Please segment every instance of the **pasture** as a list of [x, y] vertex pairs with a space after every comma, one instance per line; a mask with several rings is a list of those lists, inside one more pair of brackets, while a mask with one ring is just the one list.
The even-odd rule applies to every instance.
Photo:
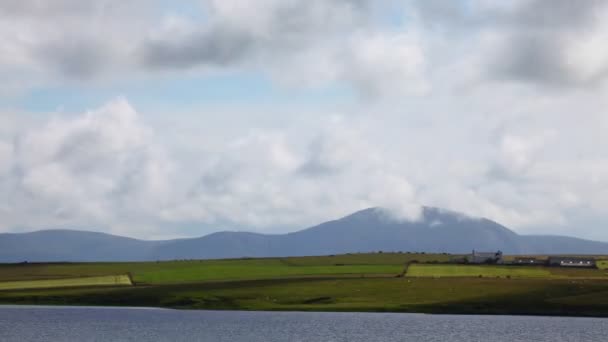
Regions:
[[[146, 306], [197, 309], [355, 311], [392, 311], [405, 312], [585, 315], [608, 316], [608, 271], [601, 269], [581, 269], [535, 266], [477, 265], [447, 264], [450, 256], [443, 254], [372, 253], [306, 257], [211, 260], [192, 260], [160, 262], [102, 263], [52, 263], [8, 264], [0, 265], [0, 303], [13, 304], [106, 305]], [[406, 264], [410, 264], [405, 277], [400, 277]]]
[[0, 282], [0, 290], [13, 290], [17, 289], [21, 290], [26, 289], [51, 288], [79, 287], [102, 286], [131, 286], [132, 283], [128, 275], [110, 275], [108, 276], [87, 277], [55, 279], [33, 280], [27, 280], [4, 282]]
[[596, 263], [598, 268], [601, 269], [608, 269], [608, 260], [598, 260]]
[[405, 264], [412, 260], [445, 260], [448, 256], [440, 254], [375, 253], [377, 254], [354, 254], [330, 256], [275, 258], [208, 260], [188, 260], [182, 261], [115, 263], [58, 263], [0, 264], [0, 282], [8, 281], [54, 279], [100, 276], [130, 273], [135, 284], [160, 284], [228, 280], [242, 280], [315, 276], [347, 276], [378, 275], [393, 276], [401, 273]]
[[37, 289], [6, 291], [0, 291], [0, 303], [22, 304], [136, 306], [164, 307], [188, 309], [274, 310], [321, 311], [371, 311], [490, 314], [581, 315], [608, 316], [608, 288], [605, 281], [595, 280], [578, 280], [526, 278], [511, 279], [499, 278], [474, 278], [458, 277], [449, 279], [425, 278], [367, 278], [324, 278], [277, 279], [146, 286], [119, 287]]
[[484, 277], [527, 278], [557, 279], [572, 278], [595, 279], [604, 279], [608, 280], [608, 276], [605, 271], [596, 269], [580, 269], [537, 266], [519, 266], [497, 265], [477, 265], [443, 264], [413, 264], [409, 266], [406, 276], [411, 277]]
[[407, 277], [513, 277], [536, 278], [546, 278], [551, 277], [551, 273], [548, 268], [542, 267], [519, 267], [507, 266], [485, 265], [442, 265], [420, 264], [413, 264], [407, 269]]

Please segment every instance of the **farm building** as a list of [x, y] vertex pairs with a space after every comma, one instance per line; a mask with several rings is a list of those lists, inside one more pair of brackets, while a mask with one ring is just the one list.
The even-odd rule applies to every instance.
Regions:
[[596, 267], [596, 263], [595, 259], [591, 258], [579, 257], [564, 257], [554, 256], [549, 258], [548, 264], [551, 266], [572, 267], [581, 267], [594, 268]]
[[546, 264], [546, 260], [538, 259], [539, 258], [525, 257], [515, 257], [512, 263], [512, 264], [517, 265], [542, 265]]
[[503, 264], [503, 255], [501, 251], [493, 252], [478, 252], [473, 250], [471, 254], [466, 257], [468, 262], [471, 263], [481, 264], [484, 263], [488, 263]]

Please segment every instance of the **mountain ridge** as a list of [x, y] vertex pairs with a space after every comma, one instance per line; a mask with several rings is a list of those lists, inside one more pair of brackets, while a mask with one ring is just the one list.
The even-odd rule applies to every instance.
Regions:
[[209, 259], [251, 257], [271, 257], [317, 255], [380, 251], [442, 252], [453, 253], [466, 253], [472, 250], [500, 250], [512, 254], [608, 254], [608, 243], [564, 236], [546, 235], [520, 235], [493, 220], [472, 217], [456, 212], [439, 208], [423, 207], [419, 220], [398, 220], [382, 208], [374, 207], [361, 210], [346, 216], [294, 232], [283, 234], [266, 234], [250, 232], [226, 231], [212, 233], [201, 237], [166, 240], [145, 240], [98, 232], [63, 229], [40, 230], [26, 233], [0, 233], [0, 262], [87, 261], [143, 261], [185, 259]]

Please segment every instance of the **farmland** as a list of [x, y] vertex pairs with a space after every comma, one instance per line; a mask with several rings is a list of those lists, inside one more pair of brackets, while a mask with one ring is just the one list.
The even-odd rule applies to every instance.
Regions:
[[[127, 263], [90, 263], [12, 264], [0, 265], [0, 282], [5, 281], [48, 279], [57, 279], [73, 277], [85, 277], [124, 274], [131, 274], [135, 283], [142, 284], [159, 284], [193, 282], [220, 280], [245, 280], [292, 277], [319, 276], [362, 275], [394, 275], [399, 273], [403, 270], [404, 264], [417, 257], [415, 255], [399, 254], [386, 254], [347, 255], [318, 257], [276, 258], [185, 261]], [[440, 254], [436, 257], [440, 261]]]
[[408, 267], [407, 275], [411, 277], [500, 277], [540, 278], [548, 278], [552, 276], [549, 268], [543, 267], [519, 267], [505, 266], [483, 265], [441, 265], [415, 264]]
[[28, 289], [43, 288], [57, 288], [76, 287], [99, 286], [130, 286], [132, 283], [128, 275], [110, 275], [108, 276], [86, 277], [75, 278], [55, 279], [33, 280], [26, 280], [7, 282], [0, 282], [0, 290]]
[[597, 267], [600, 269], [608, 269], [608, 260], [598, 260], [597, 263]]
[[[150, 306], [192, 309], [287, 310], [344, 311], [385, 311], [408, 312], [579, 315], [608, 316], [608, 275], [604, 269], [567, 269], [536, 266], [462, 265], [445, 264], [449, 256], [437, 254], [375, 253], [312, 257], [182, 261], [135, 263], [94, 263], [12, 264], [0, 265], [0, 303], [25, 304], [100, 305]], [[133, 283], [100, 284], [91, 281], [107, 279], [127, 274], [132, 277]], [[403, 276], [404, 265], [412, 263]], [[67, 286], [76, 279], [83, 282]]]
[[406, 276], [413, 277], [481, 277], [530, 278], [553, 279], [572, 279], [576, 278], [583, 279], [608, 279], [608, 275], [604, 270], [580, 268], [582, 269], [536, 266], [513, 266], [491, 265], [454, 265], [414, 264], [409, 266]]

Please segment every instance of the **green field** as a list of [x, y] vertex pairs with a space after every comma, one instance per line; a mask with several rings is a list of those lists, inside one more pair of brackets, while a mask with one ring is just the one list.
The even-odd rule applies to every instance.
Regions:
[[407, 269], [407, 277], [507, 277], [530, 278], [548, 278], [552, 276], [548, 267], [506, 266], [482, 265], [436, 265], [414, 264]]
[[598, 260], [597, 263], [597, 267], [600, 269], [608, 269], [608, 260]]
[[[442, 254], [375, 253], [312, 257], [125, 263], [84, 263], [10, 264], [0, 265], [0, 303], [13, 304], [104, 305], [147, 306], [198, 309], [281, 310], [425, 312], [446, 313], [474, 313], [608, 316], [608, 274], [604, 269], [575, 269], [534, 266], [472, 265], [439, 264], [449, 260], [450, 256]], [[135, 284], [128, 286], [129, 277], [117, 279], [116, 275], [130, 274]], [[401, 276], [406, 264], [410, 264], [405, 277]]]
[[548, 278], [553, 276], [548, 268], [544, 267], [530, 267], [520, 266], [516, 267], [510, 266], [479, 265], [441, 265], [419, 264], [414, 264], [409, 267], [407, 273], [407, 277], [513, 277], [536, 278]]
[[580, 269], [534, 266], [479, 265], [429, 264], [411, 264], [407, 271], [407, 277], [434, 277], [438, 278], [445, 277], [491, 277], [514, 278], [531, 278], [554, 279], [582, 278], [583, 279], [604, 279], [608, 280], [608, 275], [605, 271], [596, 269]]
[[86, 277], [76, 278], [55, 279], [33, 280], [27, 280], [4, 282], [0, 282], [0, 290], [30, 289], [47, 288], [81, 287], [100, 286], [128, 286], [132, 285], [131, 281], [128, 275], [111, 275], [109, 276]]
[[[386, 275], [391, 276], [401, 273], [406, 263], [412, 259], [430, 258], [426, 255], [390, 254], [381, 254], [344, 255], [336, 256], [284, 258], [241, 259], [131, 263], [88, 263], [20, 264], [0, 265], [0, 281], [10, 281], [40, 279], [58, 279], [70, 277], [84, 277], [123, 274], [130, 273], [135, 284], [159, 284], [193, 282], [220, 280], [242, 280], [313, 276]], [[444, 255], [437, 255], [438, 261]]]
[[220, 282], [113, 288], [89, 288], [0, 291], [0, 303], [23, 304], [147, 306], [192, 309], [339, 311], [380, 311], [403, 312], [493, 314], [585, 315], [608, 316], [608, 286], [605, 281], [593, 280], [589, 281], [555, 280], [550, 281], [534, 278], [509, 279], [499, 278], [453, 278], [449, 280], [429, 278], [331, 278], [319, 279], [310, 278]]

